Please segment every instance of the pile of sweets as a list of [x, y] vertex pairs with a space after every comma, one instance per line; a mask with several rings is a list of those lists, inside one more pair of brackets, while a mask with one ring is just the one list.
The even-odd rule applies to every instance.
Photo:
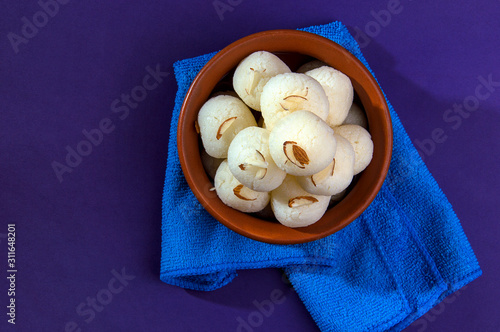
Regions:
[[[269, 52], [261, 51], [253, 53], [240, 62], [233, 75], [233, 91], [215, 94], [203, 105], [198, 114], [197, 125], [204, 149], [200, 155], [206, 172], [214, 181], [214, 187], [219, 198], [227, 205], [242, 212], [255, 213], [264, 218], [273, 215], [282, 224], [289, 227], [304, 227], [319, 221], [332, 202], [340, 200], [356, 175], [364, 170], [372, 160], [373, 144], [370, 134], [367, 130], [367, 119], [362, 109], [353, 101], [354, 93], [350, 79], [346, 75], [318, 60], [306, 63], [294, 72], [277, 56]], [[253, 115], [260, 112], [261, 116], [258, 123]]]

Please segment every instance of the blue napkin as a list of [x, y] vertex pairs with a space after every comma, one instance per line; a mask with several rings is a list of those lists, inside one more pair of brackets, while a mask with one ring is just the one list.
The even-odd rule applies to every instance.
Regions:
[[[178, 88], [172, 118], [163, 198], [161, 280], [167, 283], [189, 289], [209, 291], [227, 285], [237, 274], [237, 270], [275, 267], [284, 269], [299, 296], [317, 324], [322, 331], [369, 331], [402, 330], [448, 295], [481, 275], [481, 270], [451, 205], [418, 155], [393, 108], [389, 103], [394, 133], [394, 145], [390, 169], [383, 187], [369, 208], [357, 219], [344, 229], [328, 237], [309, 243], [294, 245], [273, 245], [251, 240], [230, 230], [211, 217], [198, 202], [186, 183], [179, 163], [176, 138], [179, 113], [185, 95], [196, 74], [215, 53], [175, 62], [174, 67]], [[302, 29], [330, 39], [348, 50], [370, 69], [355, 40], [340, 22]]]

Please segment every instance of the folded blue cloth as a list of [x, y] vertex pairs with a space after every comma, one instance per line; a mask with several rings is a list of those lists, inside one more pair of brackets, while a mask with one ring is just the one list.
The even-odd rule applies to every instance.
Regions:
[[[480, 267], [450, 204], [414, 148], [397, 115], [389, 103], [394, 133], [394, 145], [390, 169], [383, 187], [369, 208], [357, 219], [341, 231], [317, 241], [295, 245], [273, 245], [251, 240], [230, 230], [211, 217], [198, 202], [186, 183], [179, 162], [176, 137], [179, 114], [184, 97], [196, 74], [215, 53], [175, 62], [174, 67], [178, 88], [172, 117], [163, 202], [161, 280], [167, 283], [196, 290], [214, 290], [230, 282], [237, 275], [236, 270], [273, 267], [284, 268], [296, 291], [317, 324], [322, 331], [370, 331], [401, 330], [422, 315], [443, 298], [481, 275]], [[340, 22], [302, 29], [326, 37], [344, 47], [353, 54], [369, 69], [357, 43]]]

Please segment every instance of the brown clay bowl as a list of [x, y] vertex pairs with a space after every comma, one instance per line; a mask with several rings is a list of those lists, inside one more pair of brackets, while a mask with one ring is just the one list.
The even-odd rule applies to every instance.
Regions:
[[[186, 179], [194, 194], [207, 211], [217, 220], [235, 232], [258, 241], [279, 244], [294, 244], [307, 242], [319, 239], [338, 231], [356, 219], [371, 203], [381, 188], [389, 168], [392, 149], [392, 126], [389, 111], [381, 90], [373, 77], [363, 64], [354, 56], [336, 43], [315, 34], [293, 30], [272, 30], [251, 35], [234, 42], [219, 52], [203, 67], [194, 80], [186, 96], [181, 109], [178, 127], [178, 147], [180, 162]], [[232, 73], [240, 61], [253, 52], [263, 50], [272, 52], [281, 57], [290, 67], [293, 72], [302, 64], [313, 58], [318, 59], [350, 76], [357, 98], [365, 110], [374, 146], [373, 158], [370, 164], [358, 177], [347, 195], [337, 204], [328, 210], [318, 222], [307, 227], [297, 228], [289, 228], [276, 222], [262, 219], [233, 209], [223, 204], [214, 191], [208, 190], [213, 186], [202, 165], [200, 154], [200, 143], [195, 127], [198, 111], [215, 90], [231, 88]]]

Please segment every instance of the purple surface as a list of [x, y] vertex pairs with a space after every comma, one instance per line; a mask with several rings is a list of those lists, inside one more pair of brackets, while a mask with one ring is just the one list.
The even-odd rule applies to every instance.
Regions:
[[[479, 87], [479, 106], [472, 103], [481, 76], [500, 82], [500, 22], [500, 1], [401, 1], [399, 6], [391, 7], [396, 1], [277, 2], [238, 0], [217, 1], [131, 2], [72, 1], [48, 8], [54, 17], [37, 14], [41, 7], [36, 1], [2, 2], [0, 61], [0, 295], [0, 330], [35, 331], [69, 331], [72, 324], [86, 331], [316, 331], [314, 322], [278, 270], [243, 271], [230, 285], [208, 294], [181, 289], [159, 282], [161, 198], [166, 160], [169, 122], [176, 88], [172, 70], [173, 61], [217, 50], [243, 36], [267, 29], [303, 27], [340, 20], [353, 32], [368, 29], [371, 41], [362, 40], [363, 51], [414, 143], [427, 142], [427, 153], [421, 149], [427, 165], [453, 205], [483, 269], [483, 276], [432, 310], [405, 331], [500, 331], [499, 295], [500, 268], [498, 264], [500, 228], [498, 222], [499, 154], [500, 83], [489, 90]], [[16, 223], [16, 325], [7, 324], [7, 227], [11, 223]], [[53, 170], [52, 162], [65, 163], [66, 147], [85, 149], [83, 130], [97, 129], [102, 121], [109, 132], [101, 138], [95, 133], [96, 144], [72, 171], [63, 174], [61, 183]], [[124, 94], [140, 95], [144, 77], [157, 66], [170, 75], [145, 82], [151, 88], [144, 100], [125, 109], [123, 102], [116, 102], [114, 112], [111, 105]], [[258, 313], [255, 303], [270, 299], [274, 289], [282, 290], [284, 297], [268, 317]], [[463, 112], [461, 118], [445, 118], [450, 108], [465, 101], [478, 110]], [[35, 14], [39, 31], [24, 29], [29, 38], [21, 40], [25, 16], [31, 23]], [[447, 138], [431, 145], [428, 140], [437, 127], [442, 129]], [[394, 13], [375, 22], [376, 12], [392, 8]], [[213, 3], [226, 3], [226, 11], [219, 17]], [[86, 305], [97, 296], [105, 305]], [[250, 318], [256, 327], [238, 328]], [[17, 38], [18, 53], [8, 38]], [[129, 280], [117, 278], [123, 269]]]

